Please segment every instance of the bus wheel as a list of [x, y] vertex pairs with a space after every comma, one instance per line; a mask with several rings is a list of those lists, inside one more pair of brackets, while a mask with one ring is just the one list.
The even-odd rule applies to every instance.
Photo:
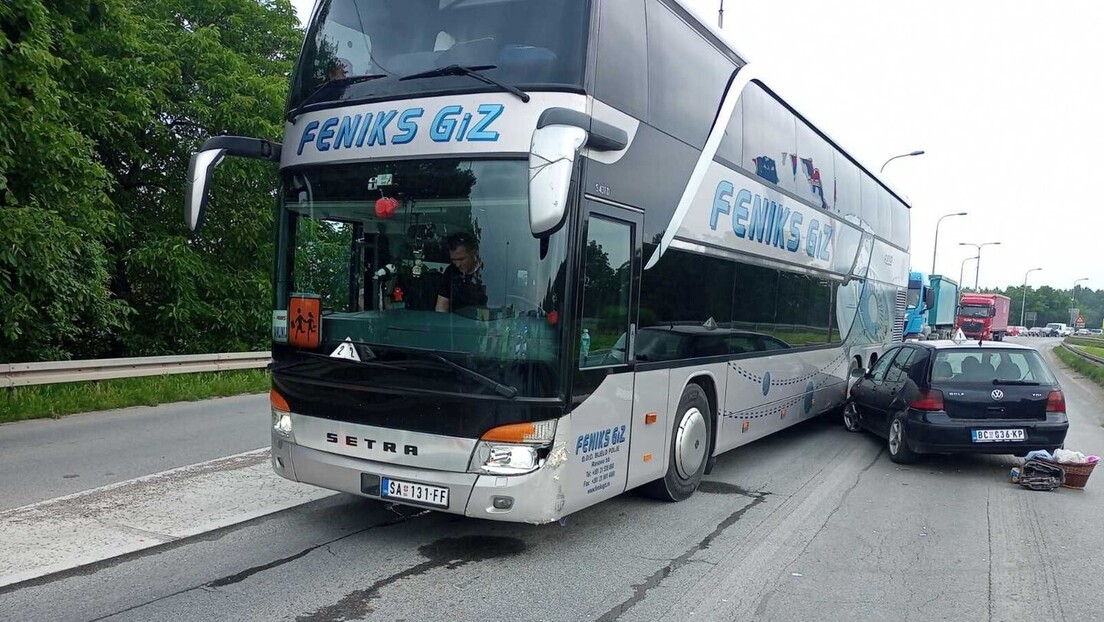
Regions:
[[664, 477], [648, 484], [644, 490], [649, 496], [666, 501], [681, 501], [691, 496], [700, 483], [708, 462], [711, 432], [710, 422], [712, 415], [705, 392], [699, 385], [691, 383], [686, 387], [679, 402], [678, 415], [674, 418], [668, 468]]

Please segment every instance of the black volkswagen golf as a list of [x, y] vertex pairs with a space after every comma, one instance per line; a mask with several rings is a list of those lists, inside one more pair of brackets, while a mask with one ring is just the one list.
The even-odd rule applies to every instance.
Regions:
[[887, 439], [890, 458], [897, 463], [909, 463], [922, 453], [967, 453], [1022, 454], [1035, 449], [1055, 450], [1063, 445], [1068, 428], [1064, 395], [1041, 355], [1033, 348], [1007, 343], [932, 341], [907, 343], [891, 349], [869, 370], [857, 370], [843, 418], [845, 427], [851, 431], [868, 430]]

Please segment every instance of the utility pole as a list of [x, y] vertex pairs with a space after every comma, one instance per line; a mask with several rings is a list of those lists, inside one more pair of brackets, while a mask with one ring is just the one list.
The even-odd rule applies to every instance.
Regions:
[[718, 17], [718, 27], [723, 30], [724, 0], [720, 0], [720, 5]]

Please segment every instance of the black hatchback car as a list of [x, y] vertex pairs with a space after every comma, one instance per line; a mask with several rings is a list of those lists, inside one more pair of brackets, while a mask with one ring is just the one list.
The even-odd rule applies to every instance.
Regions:
[[869, 430], [887, 439], [890, 457], [894, 462], [909, 463], [922, 453], [966, 453], [1021, 454], [1037, 449], [1055, 450], [1063, 445], [1068, 428], [1064, 395], [1041, 355], [1033, 348], [1007, 343], [912, 342], [892, 348], [869, 370], [857, 370], [842, 420], [849, 431]]

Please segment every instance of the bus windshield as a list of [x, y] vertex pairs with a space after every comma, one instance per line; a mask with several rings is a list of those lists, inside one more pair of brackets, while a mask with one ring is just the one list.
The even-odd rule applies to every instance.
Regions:
[[[519, 395], [531, 397], [557, 396], [564, 289], [564, 234], [554, 234], [542, 250], [542, 242], [531, 235], [527, 205], [527, 162], [515, 160], [445, 160], [349, 164], [286, 171], [283, 181], [283, 219], [277, 299], [306, 295], [319, 298], [322, 321], [320, 352], [327, 355], [347, 339], [365, 348], [361, 354], [385, 362], [390, 354], [422, 361], [443, 357], [470, 370], [517, 389]], [[438, 389], [462, 393], [479, 384], [459, 381], [457, 385]], [[422, 383], [417, 374], [398, 375], [408, 381]]]
[[[439, 93], [484, 91], [493, 88], [469, 76], [441, 75], [419, 80], [404, 80], [400, 78], [455, 65], [477, 69], [481, 74], [501, 83], [520, 87], [582, 90], [590, 6], [589, 0], [323, 0], [312, 22], [293, 83], [288, 106], [293, 110], [308, 96], [311, 103], [388, 98]], [[334, 88], [318, 88], [335, 79]]]

